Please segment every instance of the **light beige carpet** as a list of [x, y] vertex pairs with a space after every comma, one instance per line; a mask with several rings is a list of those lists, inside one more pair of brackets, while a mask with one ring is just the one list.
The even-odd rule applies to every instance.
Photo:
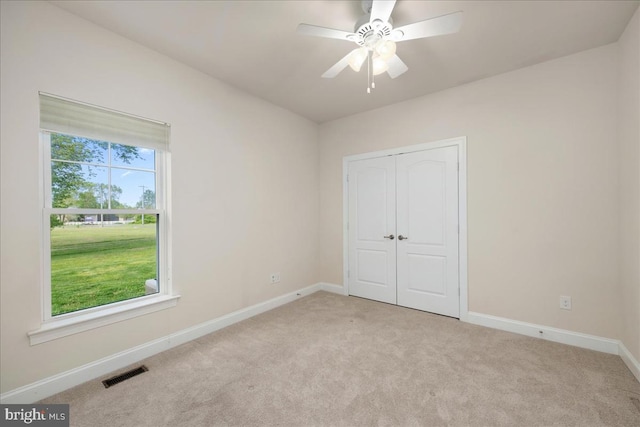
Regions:
[[105, 390], [100, 378], [47, 399], [42, 403], [70, 403], [71, 426], [313, 426], [317, 425], [358, 426], [384, 425], [401, 426], [640, 426], [640, 385], [619, 357], [463, 323], [454, 319], [357, 298], [319, 292], [312, 295], [145, 360], [149, 371]]

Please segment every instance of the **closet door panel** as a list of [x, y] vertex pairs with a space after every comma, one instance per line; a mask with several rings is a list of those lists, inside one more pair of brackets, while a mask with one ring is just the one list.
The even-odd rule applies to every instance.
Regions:
[[398, 155], [396, 161], [397, 175], [397, 304], [408, 307], [459, 318], [458, 241], [458, 192], [457, 147], [454, 146]]
[[348, 289], [350, 295], [396, 304], [396, 258], [395, 235], [396, 210], [395, 189], [396, 182], [395, 173], [395, 160], [392, 156], [352, 162], [349, 167], [348, 177], [349, 181], [349, 257]]

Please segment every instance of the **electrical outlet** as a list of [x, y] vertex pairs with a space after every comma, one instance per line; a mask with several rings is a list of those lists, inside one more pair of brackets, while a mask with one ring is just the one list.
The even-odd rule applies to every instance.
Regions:
[[571, 298], [570, 296], [560, 296], [560, 307], [561, 309], [570, 310], [572, 309], [572, 305]]
[[270, 283], [273, 284], [278, 283], [282, 280], [280, 278], [280, 274], [279, 272], [277, 273], [272, 273], [270, 276]]

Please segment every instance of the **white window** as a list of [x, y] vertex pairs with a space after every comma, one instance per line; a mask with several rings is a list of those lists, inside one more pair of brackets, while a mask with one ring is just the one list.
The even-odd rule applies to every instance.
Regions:
[[29, 334], [34, 344], [175, 305], [177, 297], [171, 294], [169, 271], [169, 234], [167, 216], [167, 179], [169, 164], [169, 125], [42, 93], [40, 97], [40, 136], [43, 165], [43, 323], [40, 329]]

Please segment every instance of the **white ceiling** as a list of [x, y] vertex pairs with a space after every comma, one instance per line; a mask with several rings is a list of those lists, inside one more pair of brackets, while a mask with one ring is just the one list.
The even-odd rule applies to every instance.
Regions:
[[460, 33], [399, 43], [396, 52], [409, 67], [409, 71], [392, 81], [386, 74], [376, 77], [376, 88], [372, 94], [366, 94], [367, 81], [366, 70], [356, 73], [348, 68], [334, 79], [322, 79], [321, 74], [356, 46], [352, 42], [299, 35], [295, 31], [299, 22], [339, 29], [351, 32], [355, 22], [362, 13], [361, 1], [292, 1], [94, 1], [52, 1], [59, 7], [261, 98], [320, 123], [402, 101], [616, 41], [624, 30], [640, 1], [432, 1], [398, 0], [392, 15], [395, 27], [460, 10], [464, 11], [464, 21]]

